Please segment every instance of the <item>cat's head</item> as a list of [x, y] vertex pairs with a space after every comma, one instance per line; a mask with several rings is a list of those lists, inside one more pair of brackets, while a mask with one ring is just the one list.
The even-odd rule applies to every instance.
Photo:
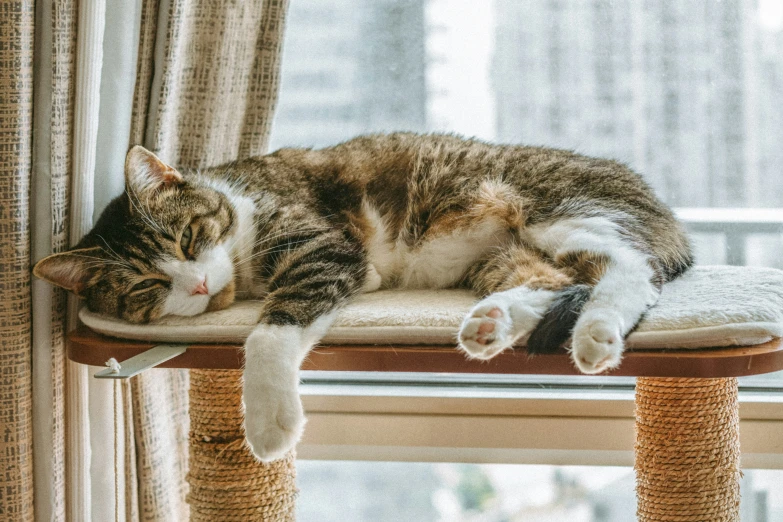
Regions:
[[237, 228], [235, 211], [226, 195], [207, 186], [189, 180], [142, 147], [136, 146], [128, 152], [125, 165], [126, 191], [108, 205], [93, 228], [73, 250], [50, 256], [38, 262], [33, 270], [36, 276], [73, 292], [85, 301], [90, 310], [137, 323], [143, 323], [169, 314], [190, 316], [212, 309], [222, 308], [233, 302], [233, 267], [230, 246]]

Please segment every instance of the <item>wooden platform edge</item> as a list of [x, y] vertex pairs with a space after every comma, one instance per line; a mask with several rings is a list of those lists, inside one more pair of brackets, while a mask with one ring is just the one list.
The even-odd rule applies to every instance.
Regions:
[[[489, 374], [583, 375], [574, 366], [566, 350], [550, 355], [528, 356], [524, 349], [504, 352], [489, 361], [468, 360], [463, 353], [451, 346], [355, 345], [322, 345], [315, 348], [306, 359], [302, 370], [395, 372], [421, 372]], [[600, 375], [609, 376], [680, 377], [712, 378], [749, 376], [783, 370], [783, 344], [779, 338], [757, 346], [704, 349], [626, 351], [620, 368]], [[160, 343], [132, 341], [113, 338], [98, 334], [82, 325], [68, 335], [67, 357], [78, 363], [102, 367], [110, 357], [123, 361]], [[235, 344], [190, 344], [185, 353], [159, 366], [165, 368], [240, 369], [243, 364], [242, 346]]]

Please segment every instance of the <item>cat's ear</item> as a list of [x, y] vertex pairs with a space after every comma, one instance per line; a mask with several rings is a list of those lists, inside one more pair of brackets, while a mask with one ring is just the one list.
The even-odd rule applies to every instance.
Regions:
[[70, 291], [80, 296], [103, 264], [102, 250], [99, 246], [94, 248], [79, 249], [57, 254], [53, 254], [39, 261], [33, 268], [33, 274], [37, 277]]
[[153, 153], [141, 146], [137, 145], [130, 149], [126, 156], [125, 169], [126, 186], [129, 192], [138, 195], [148, 195], [163, 188], [177, 185], [183, 182], [181, 174], [172, 167], [164, 163]]

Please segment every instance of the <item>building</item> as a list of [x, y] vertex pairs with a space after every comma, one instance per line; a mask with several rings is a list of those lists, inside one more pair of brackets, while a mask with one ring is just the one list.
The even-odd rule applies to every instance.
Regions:
[[288, 145], [311, 146], [330, 145], [358, 134], [383, 130], [426, 130], [426, 103], [427, 105], [424, 0], [380, 0], [369, 2], [358, 0], [309, 0], [309, 2], [291, 2], [283, 56], [281, 94], [274, 125], [272, 149]]
[[783, 196], [782, 114], [775, 100], [783, 99], [783, 30], [763, 26], [761, 14], [749, 0], [729, 0], [709, 5], [693, 0], [672, 3], [626, 0], [537, 0], [526, 2], [497, 0], [497, 37], [493, 69], [499, 140], [556, 146], [621, 160], [643, 173], [667, 202], [675, 206], [780, 206]]

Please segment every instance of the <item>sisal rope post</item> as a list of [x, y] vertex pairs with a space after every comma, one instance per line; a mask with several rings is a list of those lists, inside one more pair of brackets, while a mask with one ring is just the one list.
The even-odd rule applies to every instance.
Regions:
[[295, 500], [297, 493], [295, 482], [295, 460], [293, 451], [284, 458], [268, 464], [257, 462], [245, 441], [241, 403], [241, 370], [190, 370], [190, 435], [188, 480], [190, 488], [188, 498], [191, 522], [230, 522], [263, 521], [268, 522], [291, 521], [295, 520]]
[[736, 378], [701, 379], [693, 378], [640, 378], [636, 385], [636, 428], [635, 459], [637, 502], [637, 517], [640, 522], [669, 522], [688, 521], [739, 522], [740, 494], [739, 480], [740, 476], [739, 419]]

